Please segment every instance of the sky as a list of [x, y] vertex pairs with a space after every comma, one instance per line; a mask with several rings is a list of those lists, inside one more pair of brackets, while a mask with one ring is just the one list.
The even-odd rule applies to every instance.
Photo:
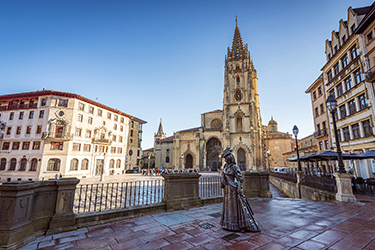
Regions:
[[64, 91], [78, 94], [147, 121], [143, 128], [143, 149], [153, 147], [154, 134], [157, 130], [161, 118], [165, 134], [170, 136], [177, 131], [200, 126], [202, 113], [223, 108], [223, 96], [225, 55], [233, 40], [236, 15], [243, 40], [248, 46], [257, 72], [262, 123], [267, 125], [272, 116], [278, 123], [278, 131], [291, 133], [294, 125], [299, 127], [299, 139], [314, 133], [313, 117], [310, 96], [304, 92], [318, 77], [325, 62], [325, 39], [331, 39], [331, 30], [338, 30], [339, 19], [347, 20], [347, 9], [351, 6], [355, 8], [371, 5], [373, 1], [357, 0], [304, 1], [298, 0], [258, 0], [166, 1], [88, 0], [12, 1], [0, 0], [0, 94], [9, 94], [47, 89]]

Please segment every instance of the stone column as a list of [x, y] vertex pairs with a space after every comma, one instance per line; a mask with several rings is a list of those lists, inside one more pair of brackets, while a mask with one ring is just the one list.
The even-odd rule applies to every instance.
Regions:
[[34, 190], [38, 185], [37, 183], [30, 181], [18, 181], [16, 182], [11, 182], [0, 185], [0, 190], [1, 194], [0, 199], [0, 248], [16, 248], [22, 245], [25, 238], [30, 238], [26, 242], [31, 240], [36, 237], [33, 235], [34, 231], [31, 219], [31, 213], [33, 200]]
[[165, 180], [164, 200], [167, 210], [176, 210], [185, 209], [191, 207], [201, 206], [202, 204], [201, 200], [199, 196], [199, 180], [200, 174], [196, 173], [179, 173], [173, 174], [163, 174], [164, 182]]
[[336, 199], [337, 201], [346, 202], [357, 202], [357, 200], [352, 191], [351, 181], [352, 175], [345, 173], [335, 173], [334, 175], [336, 179], [336, 184], [337, 188]]
[[243, 185], [243, 189], [244, 193], [247, 198], [257, 197], [261, 197], [272, 198], [272, 195], [270, 191], [269, 184], [269, 173], [265, 172], [242, 172], [244, 180]]
[[48, 232], [47, 230], [47, 235], [63, 232], [76, 229], [76, 216], [73, 212], [74, 195], [76, 187], [80, 180], [76, 178], [64, 178], [56, 181], [57, 189], [57, 195], [56, 202], [55, 213], [51, 220]]

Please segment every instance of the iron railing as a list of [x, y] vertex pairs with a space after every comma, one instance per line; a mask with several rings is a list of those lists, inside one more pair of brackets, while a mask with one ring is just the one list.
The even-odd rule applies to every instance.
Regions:
[[210, 176], [208, 177], [200, 177], [199, 180], [199, 196], [202, 197], [220, 196], [223, 195], [221, 185], [220, 176]]
[[282, 173], [270, 172], [270, 175], [281, 179], [295, 183], [297, 183], [297, 178], [296, 173]]
[[159, 179], [155, 180], [146, 180], [127, 182], [106, 183], [94, 184], [78, 185], [75, 193], [74, 212], [77, 214], [96, 212], [101, 212], [103, 211], [148, 205], [162, 202], [164, 195], [164, 180]]
[[337, 192], [336, 181], [334, 176], [325, 176], [307, 175], [303, 175], [302, 178], [302, 185], [325, 191], [332, 193], [336, 193]]

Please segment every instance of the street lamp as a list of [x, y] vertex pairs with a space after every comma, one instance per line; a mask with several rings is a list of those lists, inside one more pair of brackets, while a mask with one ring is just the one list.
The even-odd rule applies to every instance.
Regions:
[[149, 175], [150, 164], [151, 154], [149, 154], [148, 157], [148, 165], [147, 174], [145, 175]]
[[299, 130], [297, 126], [295, 124], [293, 128], [293, 133], [295, 136], [296, 145], [297, 157], [298, 171], [302, 171], [302, 170], [299, 157], [298, 142], [297, 137]]
[[342, 157], [342, 154], [340, 146], [340, 140], [338, 136], [338, 133], [336, 125], [335, 115], [337, 106], [337, 102], [333, 95], [331, 95], [327, 98], [326, 102], [327, 108], [331, 113], [333, 121], [334, 132], [336, 141], [338, 164], [339, 168], [338, 172], [341, 173], [346, 173]]

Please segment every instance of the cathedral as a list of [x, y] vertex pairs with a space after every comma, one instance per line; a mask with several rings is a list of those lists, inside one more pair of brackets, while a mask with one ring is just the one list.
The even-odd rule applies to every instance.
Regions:
[[227, 54], [225, 58], [223, 108], [201, 114], [201, 126], [181, 131], [175, 132], [173, 136], [167, 137], [164, 133], [161, 120], [157, 133], [154, 136], [155, 165], [158, 167], [177, 169], [183, 169], [194, 168], [204, 171], [216, 171], [221, 168], [222, 164], [221, 153], [226, 147], [231, 147], [237, 160], [237, 165], [244, 171], [259, 171], [264, 170], [264, 136], [260, 113], [257, 72], [251, 59], [247, 44], [243, 43], [237, 20], [232, 44], [231, 48], [227, 47]]

